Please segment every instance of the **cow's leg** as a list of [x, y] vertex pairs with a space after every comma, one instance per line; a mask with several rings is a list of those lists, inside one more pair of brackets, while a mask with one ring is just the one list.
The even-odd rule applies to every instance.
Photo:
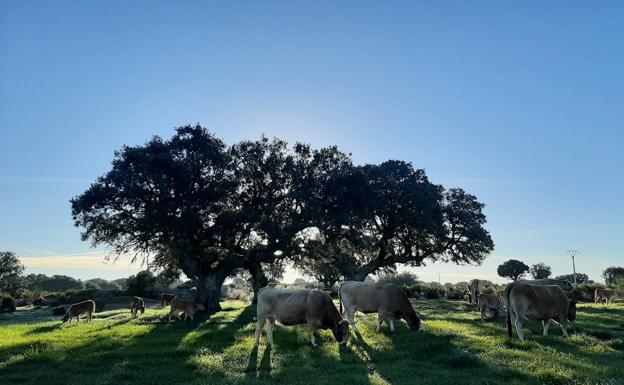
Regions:
[[562, 318], [562, 322], [559, 323], [563, 333], [564, 337], [569, 337], [569, 335], [567, 331], [568, 322], [566, 316], [567, 318], [567, 314], [562, 316], [564, 317]]
[[189, 315], [191, 319], [191, 321], [194, 321], [194, 313], [192, 312], [190, 313], [189, 314]]
[[311, 342], [313, 346], [318, 346], [316, 342], [316, 335], [315, 337], [316, 331], [316, 327], [312, 325], [310, 325], [311, 338]]
[[264, 327], [266, 319], [262, 317], [258, 317], [256, 328], [255, 337], [255, 346], [257, 347], [259, 344], [259, 340], [262, 333], [262, 330]]
[[355, 316], [355, 308], [351, 306], [348, 310], [346, 306], [344, 309], [345, 316], [350, 323], [350, 325], [354, 330], [357, 336], [358, 336], [361, 340], [362, 336], [360, 332], [355, 323], [354, 314]]
[[481, 318], [482, 322], [484, 323], [485, 321], [486, 309], [483, 307], [482, 306], [480, 310]]
[[524, 341], [523, 328], [523, 323], [521, 318], [516, 314], [512, 313], [512, 320], [515, 325], [519, 341]]
[[271, 319], [268, 320], [267, 331], [267, 340], [271, 348], [273, 348], [274, 343], [273, 340], [273, 332], [275, 324], [275, 321]]
[[77, 322], [80, 322], [80, 315], [81, 314], [77, 315], [76, 319], [77, 317]]
[[168, 318], [168, 319], [170, 323], [172, 319], [172, 315], [174, 315], [174, 312], [172, 308], [169, 313]]
[[542, 320], [543, 326], [543, 336], [548, 336], [548, 330], [550, 323], [551, 320], [549, 319], [547, 320]]
[[391, 318], [387, 318], [388, 322], [390, 326], [391, 331], [394, 332], [395, 330], [394, 324], [394, 320]]
[[376, 328], [376, 333], [379, 333], [381, 329], [381, 325], [383, 321], [382, 314], [380, 313], [378, 313]]

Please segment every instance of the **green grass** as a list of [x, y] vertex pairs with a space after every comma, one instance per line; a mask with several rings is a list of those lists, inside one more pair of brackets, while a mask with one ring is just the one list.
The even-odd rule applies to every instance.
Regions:
[[[402, 321], [394, 334], [385, 325], [381, 333], [375, 334], [375, 315], [357, 317], [364, 341], [352, 339], [347, 346], [339, 347], [328, 330], [321, 332], [320, 347], [311, 347], [307, 327], [277, 327], [274, 334], [275, 346], [273, 350], [267, 348], [264, 334], [259, 349], [254, 349], [254, 308], [241, 302], [224, 302], [222, 311], [206, 321], [168, 323], [163, 318], [167, 310], [149, 310], [137, 319], [131, 321], [128, 310], [112, 310], [98, 314], [92, 323], [62, 325], [57, 321], [35, 321], [36, 313], [29, 317], [12, 316], [0, 319], [0, 384], [168, 384], [325, 384], [624, 384], [624, 306], [580, 305], [577, 322], [572, 328], [571, 338], [563, 339], [558, 325], [551, 325], [551, 337], [541, 337], [541, 324], [527, 324], [527, 342], [508, 341], [504, 316], [482, 324], [476, 311], [463, 301], [416, 301], [415, 306], [425, 316], [423, 333], [411, 332]], [[34, 310], [45, 318], [49, 309]]]

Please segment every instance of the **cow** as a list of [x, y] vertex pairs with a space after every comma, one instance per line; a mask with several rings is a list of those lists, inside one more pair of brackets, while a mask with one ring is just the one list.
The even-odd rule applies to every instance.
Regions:
[[535, 285], [531, 285], [519, 282], [515, 282], [508, 285], [505, 289], [504, 296], [507, 307], [507, 322], [508, 336], [512, 338], [512, 323], [515, 324], [519, 341], [524, 341], [523, 326], [524, 320], [542, 321], [543, 327], [543, 335], [548, 336], [548, 328], [551, 320], [556, 321], [561, 326], [564, 336], [568, 338], [567, 328], [568, 324], [576, 319], [576, 303], [568, 298], [561, 287], [554, 285], [547, 285], [543, 286]]
[[92, 300], [88, 300], [73, 304], [69, 307], [62, 319], [63, 323], [67, 322], [71, 323], [71, 321], [75, 316], [78, 323], [80, 320], [80, 315], [85, 314], [87, 315], [87, 321], [85, 322], [90, 322], [94, 313], [96, 309], [96, 303]]
[[354, 316], [356, 310], [366, 314], [371, 313], [378, 313], [376, 332], [379, 332], [384, 319], [389, 324], [391, 331], [394, 331], [394, 320], [403, 318], [406, 321], [411, 330], [417, 331], [421, 330], [421, 320], [418, 313], [413, 308], [405, 292], [398, 286], [392, 284], [382, 283], [348, 281], [340, 285], [338, 293], [341, 313], [349, 321], [357, 335], [361, 338], [361, 334], [355, 323]]
[[320, 290], [304, 290], [282, 289], [270, 287], [264, 287], [258, 292], [257, 311], [257, 322], [255, 334], [255, 346], [259, 346], [259, 340], [266, 323], [267, 326], [267, 338], [269, 345], [273, 348], [273, 329], [276, 323], [287, 326], [302, 324], [308, 324], [311, 334], [310, 340], [313, 346], [317, 346], [315, 334], [318, 329], [331, 329], [336, 340], [341, 344], [346, 344], [349, 334], [349, 322], [341, 317], [330, 296]]
[[198, 311], [204, 310], [205, 308], [203, 304], [198, 302], [184, 300], [180, 298], [176, 297], [171, 300], [170, 304], [171, 306], [168, 318], [171, 322], [172, 316], [176, 316], [179, 320], [179, 313], [183, 313], [185, 315], [184, 320], [186, 320], [190, 317], [194, 321], [193, 315]]
[[485, 322], [485, 315], [488, 310], [494, 312], [494, 318], [498, 317], [498, 315], [502, 310], [502, 303], [498, 295], [481, 293], [478, 297], [478, 308], [481, 313], [481, 318], [482, 322]]
[[131, 313], [133, 318], [136, 318], [137, 316], [138, 311], [140, 311], [142, 315], [145, 311], [145, 305], [144, 301], [141, 297], [137, 297], [135, 296], [132, 301], [131, 304]]
[[520, 280], [519, 282], [526, 284], [543, 286], [546, 285], [556, 285], [560, 287], [566, 291], [572, 291], [573, 287], [571, 283], [567, 280], [545, 279], [537, 279], [533, 280]]
[[492, 285], [492, 282], [485, 280], [474, 279], [469, 282], [468, 287], [468, 291], [469, 299], [471, 304], [477, 304], [478, 295], [484, 291], [484, 289]]
[[599, 302], [603, 302], [603, 299], [605, 304], [607, 304], [611, 303], [612, 298], [614, 297], [615, 293], [613, 289], [603, 288], [596, 288], [594, 293], [594, 297], [595, 303], [596, 304]]
[[175, 294], [163, 293], [161, 293], [161, 308], [165, 306], [165, 305], [169, 305], [171, 302], [176, 296]]

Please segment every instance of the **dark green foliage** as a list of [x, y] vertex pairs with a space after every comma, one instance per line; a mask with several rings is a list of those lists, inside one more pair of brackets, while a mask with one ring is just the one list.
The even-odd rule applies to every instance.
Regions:
[[156, 281], [154, 275], [148, 270], [144, 270], [139, 272], [135, 275], [129, 277], [127, 283], [128, 287], [127, 290], [129, 295], [143, 296], [148, 288], [153, 287]]
[[63, 275], [54, 275], [50, 277], [43, 274], [30, 274], [25, 278], [28, 290], [41, 290], [49, 292], [57, 292], [71, 290], [80, 290], [85, 288], [85, 284], [81, 281], [72, 277]]
[[23, 274], [24, 268], [17, 256], [12, 252], [0, 252], [0, 292], [8, 293], [12, 296], [18, 296], [23, 291], [25, 284]]
[[[576, 283], [579, 284], [585, 283], [589, 281], [589, 278], [587, 274], [581, 273], [576, 273]], [[564, 281], [566, 280], [572, 283], [574, 283], [574, 274], [566, 274], [564, 275], [560, 275], [555, 277], [555, 279]]]
[[403, 272], [396, 274], [386, 274], [382, 275], [377, 278], [377, 282], [382, 283], [389, 283], [400, 286], [412, 286], [418, 282], [418, 278], [416, 274], [408, 272]]
[[14, 312], [16, 309], [15, 302], [13, 298], [9, 296], [4, 296], [0, 297], [0, 312]]
[[552, 274], [551, 269], [551, 267], [543, 263], [538, 263], [536, 264], [531, 266], [530, 270], [531, 276], [532, 274], [533, 279], [543, 279], [548, 278]]
[[608, 268], [603, 271], [602, 276], [605, 280], [606, 285], [613, 285], [614, 283], [620, 279], [624, 279], [624, 267], [619, 267], [613, 266]]
[[497, 272], [499, 276], [509, 278], [515, 281], [524, 276], [529, 270], [529, 266], [518, 260], [511, 259], [498, 266]]

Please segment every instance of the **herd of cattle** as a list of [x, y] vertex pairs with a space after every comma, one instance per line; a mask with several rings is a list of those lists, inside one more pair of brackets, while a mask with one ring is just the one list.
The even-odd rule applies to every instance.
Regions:
[[[343, 344], [348, 341], [350, 326], [361, 340], [362, 336], [355, 321], [355, 312], [377, 313], [376, 333], [379, 331], [384, 320], [394, 332], [394, 320], [404, 319], [411, 330], [422, 331], [422, 316], [415, 310], [403, 289], [393, 284], [348, 281], [341, 284], [338, 291], [339, 311], [329, 295], [321, 290], [262, 288], [258, 294], [255, 345], [258, 346], [261, 334], [265, 327], [269, 345], [273, 347], [273, 330], [276, 323], [287, 326], [305, 324], [310, 328], [312, 345], [316, 346], [316, 331], [330, 329], [338, 342]], [[550, 322], [554, 321], [559, 324], [566, 338], [568, 324], [576, 319], [576, 302], [571, 298], [572, 286], [569, 282], [547, 279], [522, 281], [510, 283], [498, 294], [484, 293], [492, 283], [476, 279], [469, 282], [468, 293], [469, 301], [478, 307], [483, 322], [487, 311], [493, 312], [495, 317], [506, 309], [508, 334], [511, 338], [514, 325], [519, 340], [524, 341], [523, 325], [526, 320], [541, 321], [543, 325], [543, 335], [547, 336]], [[205, 308], [201, 303], [185, 300], [172, 294], [162, 293], [161, 298], [161, 307], [170, 305], [169, 320], [184, 313], [184, 319], [193, 318], [194, 313]], [[85, 314], [89, 323], [96, 308], [95, 301], [87, 300], [70, 306], [61, 321], [66, 322]], [[610, 289], [595, 289], [594, 302], [610, 303], [615, 293]], [[139, 297], [134, 297], [130, 306], [132, 318], [145, 311], [145, 301]]]

